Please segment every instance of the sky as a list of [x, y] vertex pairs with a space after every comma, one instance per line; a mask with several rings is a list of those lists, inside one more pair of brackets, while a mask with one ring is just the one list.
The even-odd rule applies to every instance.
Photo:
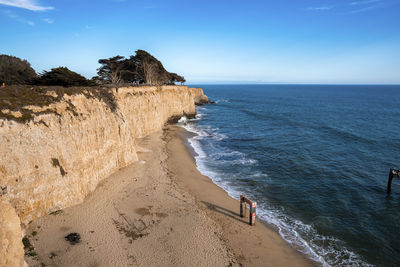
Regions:
[[304, 83], [327, 84], [400, 84], [400, 0], [212, 0], [98, 0], [94, 1], [76, 0], [0, 0], [0, 54], [12, 55], [28, 60], [37, 72], [60, 66], [65, 66], [89, 78], [95, 75], [99, 59], [118, 55], [129, 57], [138, 49], [144, 49], [159, 59], [167, 70], [184, 76], [189, 83]]

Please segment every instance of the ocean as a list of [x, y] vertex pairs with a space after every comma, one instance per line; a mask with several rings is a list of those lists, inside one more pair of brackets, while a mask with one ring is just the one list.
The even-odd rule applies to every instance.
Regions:
[[324, 266], [400, 266], [400, 179], [393, 179], [392, 194], [386, 195], [389, 168], [400, 168], [400, 86], [360, 85], [194, 85], [202, 88], [215, 104], [197, 107], [198, 115], [193, 120], [181, 119], [179, 125], [196, 134], [188, 140], [196, 153], [197, 168], [237, 200], [241, 193], [258, 202], [257, 217], [277, 231], [293, 247]]

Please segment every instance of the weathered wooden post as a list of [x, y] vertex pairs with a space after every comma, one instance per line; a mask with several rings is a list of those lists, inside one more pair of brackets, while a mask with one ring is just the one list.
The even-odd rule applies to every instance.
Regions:
[[392, 193], [391, 192], [391, 190], [393, 175], [393, 169], [390, 169], [388, 178], [387, 193], [388, 194]]
[[252, 202], [250, 209], [249, 219], [249, 223], [250, 225], [254, 225], [256, 222], [256, 208], [257, 204], [256, 202]]
[[244, 215], [246, 207], [246, 203], [248, 203], [250, 207], [249, 218], [249, 223], [250, 225], [254, 225], [256, 221], [256, 211], [257, 203], [255, 202], [253, 202], [248, 199], [243, 195], [240, 195], [240, 217], [244, 217]]
[[391, 193], [391, 189], [393, 177], [395, 177], [400, 178], [400, 170], [398, 170], [390, 169], [388, 180], [387, 190], [387, 194], [390, 194]]
[[244, 196], [242, 195], [240, 195], [240, 217], [244, 217], [244, 212], [246, 208], [245, 203], [243, 201]]

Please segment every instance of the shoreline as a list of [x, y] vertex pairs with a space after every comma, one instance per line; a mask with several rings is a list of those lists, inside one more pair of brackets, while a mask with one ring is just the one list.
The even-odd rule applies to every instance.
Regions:
[[195, 197], [198, 205], [206, 212], [208, 216], [221, 225], [225, 242], [232, 251], [241, 264], [245, 266], [318, 266], [318, 263], [313, 261], [287, 244], [279, 234], [258, 219], [255, 226], [248, 225], [248, 217], [239, 217], [239, 201], [230, 197], [226, 191], [217, 185], [208, 177], [200, 173], [197, 168], [194, 156], [194, 150], [187, 140], [192, 133], [181, 127], [173, 125], [166, 128], [168, 158], [167, 161], [168, 165], [172, 167], [180, 164], [185, 165], [185, 168], [178, 167], [173, 170], [177, 184], [186, 190]]
[[[276, 233], [260, 223], [250, 226], [236, 214], [239, 206], [237, 201], [229, 197], [227, 193], [198, 171], [194, 159], [185, 143], [186, 131], [181, 127], [170, 125], [163, 130], [137, 140], [139, 161], [121, 169], [100, 183], [95, 190], [86, 197], [83, 203], [73, 206], [35, 220], [25, 229], [26, 237], [31, 242], [31, 249], [27, 249], [25, 259], [29, 266], [74, 266], [78, 264], [82, 266], [194, 266], [315, 266], [316, 264], [293, 249]], [[64, 238], [70, 233], [77, 233], [81, 236], [79, 242], [75, 244], [70, 243]]]

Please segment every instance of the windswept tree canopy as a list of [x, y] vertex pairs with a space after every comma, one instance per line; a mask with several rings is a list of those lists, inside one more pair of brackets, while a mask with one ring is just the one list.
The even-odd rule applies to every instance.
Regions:
[[175, 73], [169, 73], [170, 77], [169, 75], [169, 83], [171, 84], [175, 84], [177, 82], [182, 83], [182, 84], [186, 82], [185, 78], [184, 77], [179, 75]]
[[57, 67], [59, 68], [54, 68], [49, 71], [44, 71], [40, 76], [34, 83], [40, 85], [48, 85], [69, 86], [89, 86], [93, 85], [93, 82], [89, 80], [77, 73], [72, 71], [65, 67]]
[[126, 60], [124, 57], [120, 56], [116, 56], [108, 59], [101, 59], [98, 61], [101, 65], [101, 66], [98, 70], [98, 74], [99, 80], [103, 82], [104, 83], [117, 84], [121, 83], [123, 78], [123, 74], [126, 70]]
[[163, 67], [162, 63], [149, 53], [143, 50], [137, 50], [134, 55], [130, 56], [128, 60], [123, 57], [118, 56], [107, 59], [100, 59], [99, 62], [102, 66], [98, 70], [98, 78], [96, 79], [106, 83], [117, 84], [124, 83], [147, 84], [152, 85], [175, 84], [175, 82], [185, 83], [185, 78], [175, 73], [170, 73]]
[[137, 50], [135, 56], [131, 56], [129, 60], [136, 65], [138, 75], [142, 77], [146, 84], [164, 84], [168, 83], [168, 73], [163, 66], [162, 63], [150, 54], [143, 50]]
[[0, 84], [4, 83], [9, 85], [18, 84], [28, 84], [32, 82], [37, 76], [36, 72], [34, 71], [29, 62], [13, 56], [5, 55], [0, 55]]

